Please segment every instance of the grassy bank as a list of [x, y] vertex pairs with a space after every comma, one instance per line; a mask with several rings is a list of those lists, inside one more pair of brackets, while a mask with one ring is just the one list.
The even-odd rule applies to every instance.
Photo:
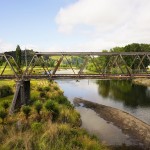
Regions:
[[2, 105], [2, 104], [4, 101], [8, 101], [10, 104], [13, 97], [13, 95], [15, 88], [14, 89], [15, 86], [15, 81], [10, 80], [12, 81], [8, 80], [0, 80], [0, 109]]
[[[55, 150], [76, 150], [80, 149], [89, 150], [103, 150], [107, 149], [106, 146], [102, 145], [96, 137], [88, 135], [88, 134], [85, 130], [80, 128], [81, 122], [79, 113], [78, 113], [63, 94], [63, 91], [60, 90], [56, 82], [49, 82], [46, 80], [40, 81], [32, 80], [31, 83], [31, 101], [29, 106], [24, 106], [17, 112], [11, 116], [8, 115], [9, 108], [5, 108], [4, 105], [6, 101], [10, 105], [13, 95], [7, 96], [9, 97], [0, 98], [1, 103], [0, 104], [0, 114], [1, 118], [2, 118], [2, 112], [6, 114], [4, 118], [0, 120], [0, 149], [2, 150], [13, 149], [18, 150], [23, 149], [30, 150], [34, 149], [38, 150], [50, 150], [48, 149]], [[4, 82], [12, 88], [14, 84], [14, 81]]]
[[136, 79], [133, 79], [133, 83], [138, 85], [149, 86], [150, 86], [150, 79], [146, 78], [140, 78]]

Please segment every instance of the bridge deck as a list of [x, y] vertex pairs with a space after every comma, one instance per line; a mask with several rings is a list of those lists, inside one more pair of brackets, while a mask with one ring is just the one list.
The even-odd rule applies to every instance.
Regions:
[[[134, 74], [130, 76], [131, 75], [123, 74], [119, 74], [121, 75], [116, 74], [112, 75], [113, 74], [105, 74], [107, 75], [103, 74], [105, 75], [101, 74], [80, 74], [82, 75], [74, 74], [56, 74], [52, 76], [44, 75], [32, 75], [24, 76], [24, 79], [54, 79], [52, 80], [59, 79], [125, 79], [140, 78], [150, 78], [150, 74]], [[4, 76], [0, 76], [0, 79], [15, 79], [17, 78], [13, 75], [2, 75]]]
[[51, 56], [63, 56], [61, 55], [70, 56], [70, 55], [77, 56], [84, 56], [88, 55], [103, 56], [113, 56], [117, 55], [128, 56], [143, 55], [150, 55], [150, 52], [37, 52], [36, 55], [38, 56], [39, 54], [39, 56], [43, 55], [41, 56], [45, 55], [48, 56], [46, 55]]

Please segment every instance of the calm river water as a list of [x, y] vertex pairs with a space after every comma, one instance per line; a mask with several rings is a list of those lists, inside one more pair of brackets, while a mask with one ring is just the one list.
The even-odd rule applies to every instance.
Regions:
[[[129, 113], [133, 115], [147, 123], [150, 124], [150, 88], [133, 84], [131, 81], [125, 81], [117, 80], [119, 81], [107, 80], [89, 80], [85, 79], [78, 82], [74, 80], [57, 80], [58, 83], [64, 92], [64, 95], [68, 97], [68, 98], [73, 104], [73, 100], [76, 96], [77, 97], [84, 99], [101, 104], [109, 106], [120, 109]], [[127, 145], [134, 145], [141, 144], [137, 140], [132, 138], [121, 130], [115, 126], [111, 123], [107, 122], [103, 119], [98, 116], [93, 110], [92, 110], [81, 106], [76, 108], [79, 112], [81, 115], [82, 122], [82, 126], [88, 130], [91, 134], [94, 134], [98, 136], [101, 141], [110, 145], [120, 145], [124, 143]]]

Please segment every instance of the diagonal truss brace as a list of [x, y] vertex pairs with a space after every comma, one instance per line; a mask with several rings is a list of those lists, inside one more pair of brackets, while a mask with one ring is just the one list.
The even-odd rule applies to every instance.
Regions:
[[19, 77], [17, 73], [14, 68], [10, 62], [7, 57], [8, 56], [4, 54], [3, 56], [10, 67], [14, 74], [17, 79], [19, 79]]
[[60, 65], [63, 60], [64, 56], [61, 56], [59, 60], [58, 60], [56, 65], [52, 73], [51, 78], [54, 74], [55, 76], [55, 74], [57, 71]]
[[146, 55], [142, 55], [144, 56], [141, 58], [140, 57], [138, 54], [139, 61], [140, 60], [139, 64], [137, 68], [140, 69], [141, 64], [146, 71], [146, 68], [144, 64], [143, 63], [144, 58], [145, 60]]
[[95, 67], [97, 72], [99, 72], [99, 74], [101, 74], [100, 70], [101, 70], [99, 66], [96, 61], [95, 59], [94, 61], [94, 56], [92, 56], [90, 55], [91, 60]]
[[124, 64], [127, 71], [130, 76], [132, 76], [132, 74], [129, 69], [127, 65], [125, 60], [123, 58], [121, 54], [119, 54], [119, 56]]
[[65, 55], [63, 55], [64, 57], [67, 61], [72, 70], [74, 74], [76, 74], [73, 68], [71, 63]]
[[85, 59], [78, 73], [78, 75], [80, 75], [84, 72], [83, 71], [85, 68], [88, 62], [89, 58], [89, 56], [85, 56]]

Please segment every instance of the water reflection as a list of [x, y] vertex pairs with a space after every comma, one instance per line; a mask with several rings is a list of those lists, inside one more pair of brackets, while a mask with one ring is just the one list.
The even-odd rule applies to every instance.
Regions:
[[72, 103], [75, 97], [77, 97], [88, 100], [92, 102], [93, 102], [116, 108], [127, 112], [135, 116], [145, 122], [149, 124], [150, 124], [150, 88], [132, 84], [131, 81], [119, 81], [93, 80], [89, 80], [89, 81], [85, 79], [86, 80], [80, 80], [80, 82], [76, 82], [75, 80], [61, 80], [57, 81], [62, 89], [64, 90], [64, 93]]
[[98, 85], [98, 91], [101, 96], [105, 98], [110, 98], [116, 101], [122, 101], [125, 106], [129, 106], [135, 108], [138, 106], [144, 106], [149, 107], [150, 105], [150, 89], [146, 87], [138, 85], [133, 84], [131, 81], [123, 81], [117, 80], [119, 81], [111, 80], [99, 80], [96, 82]]
[[[86, 80], [80, 80], [80, 82], [76, 82], [75, 80], [57, 80], [57, 81], [59, 85], [63, 90], [66, 97], [67, 96], [70, 101], [73, 102], [74, 97], [77, 97], [108, 106], [110, 106], [125, 111], [150, 124], [150, 88], [145, 87], [132, 84], [130, 81], [116, 81], [92, 80], [88, 80], [84, 79]], [[82, 126], [88, 130], [91, 134], [95, 134], [103, 141], [111, 145], [112, 144], [122, 144], [124, 143], [128, 145], [131, 143], [134, 145], [136, 142], [128, 137], [128, 136], [121, 132], [121, 130], [114, 126], [98, 116], [94, 111], [83, 107], [79, 107], [76, 109], [80, 112], [82, 120]]]

